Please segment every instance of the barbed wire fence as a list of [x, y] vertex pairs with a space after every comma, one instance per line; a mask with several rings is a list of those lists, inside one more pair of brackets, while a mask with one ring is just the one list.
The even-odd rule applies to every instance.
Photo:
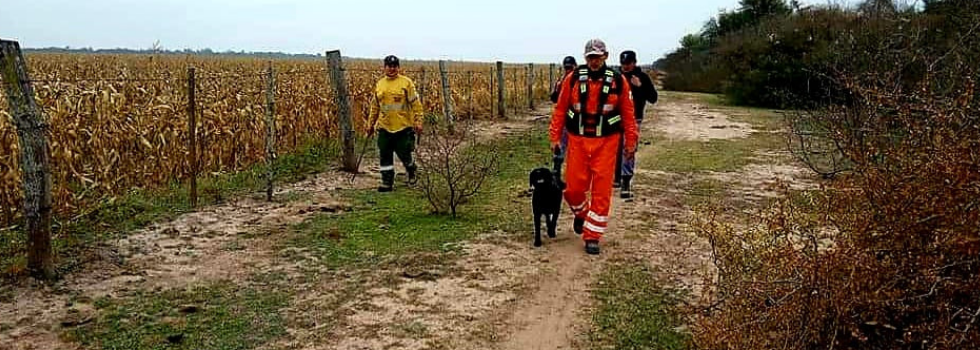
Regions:
[[[42, 127], [41, 138], [54, 140], [58, 146], [48, 158], [47, 176], [53, 178], [53, 202], [48, 205], [57, 216], [71, 220], [87, 214], [92, 204], [137, 189], [151, 189], [177, 183], [188, 186], [191, 205], [198, 204], [196, 185], [199, 178], [240, 171], [264, 161], [268, 169], [266, 193], [273, 193], [275, 161], [279, 151], [294, 151], [312, 139], [341, 140], [344, 163], [356, 156], [351, 146], [353, 139], [367, 130], [374, 83], [383, 77], [382, 69], [346, 68], [343, 63], [332, 65], [328, 60], [322, 68], [294, 68], [269, 62], [267, 69], [237, 69], [229, 71], [188, 67], [186, 72], [165, 71], [148, 74], [117, 72], [117, 76], [96, 75], [58, 76], [58, 71], [29, 78], [25, 61], [13, 61], [26, 75], [3, 84], [33, 85], [38, 91], [18, 100], [4, 95], [8, 109], [12, 111], [29, 99], [38, 108], [31, 113], [12, 112], [0, 122], [0, 139], [11, 152], [0, 158], [1, 227], [10, 227], [38, 214], [23, 206], [26, 188], [20, 176], [14, 175], [26, 168], [14, 154], [20, 150], [14, 130], [20, 131], [19, 118], [35, 119]], [[533, 84], [535, 78], [551, 75], [549, 68], [499, 63], [485, 68], [468, 63], [445, 62], [439, 70], [428, 65], [407, 62], [402, 73], [415, 81], [426, 113], [440, 115], [448, 122], [463, 119], [499, 119], [525, 112], [535, 105], [535, 89], [549, 90], [551, 84]], [[61, 113], [53, 129], [47, 113]], [[98, 134], [108, 125], [119, 128], [108, 134]], [[68, 140], [87, 145], [75, 150]], [[340, 88], [334, 78], [339, 74], [344, 88]], [[335, 101], [346, 101], [348, 108], [341, 108]], [[538, 96], [546, 96], [551, 91], [539, 91]], [[104, 138], [118, 138], [111, 145]], [[448, 84], [440, 83], [444, 76]]]

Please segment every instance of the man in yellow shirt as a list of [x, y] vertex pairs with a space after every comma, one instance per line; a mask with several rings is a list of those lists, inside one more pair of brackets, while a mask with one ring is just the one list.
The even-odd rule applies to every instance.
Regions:
[[413, 81], [400, 73], [400, 63], [397, 57], [391, 55], [384, 58], [384, 71], [385, 77], [378, 81], [375, 88], [375, 96], [371, 105], [369, 134], [378, 133], [378, 148], [380, 152], [380, 169], [382, 177], [382, 184], [378, 187], [378, 192], [391, 192], [393, 188], [395, 174], [394, 163], [394, 154], [396, 154], [406, 168], [409, 184], [415, 184], [417, 167], [412, 156], [415, 145], [416, 133], [422, 132], [423, 109]]

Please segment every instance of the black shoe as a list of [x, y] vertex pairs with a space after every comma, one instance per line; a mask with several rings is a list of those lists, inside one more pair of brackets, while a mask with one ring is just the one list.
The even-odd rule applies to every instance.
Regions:
[[573, 231], [577, 234], [582, 234], [584, 230], [584, 225], [585, 219], [583, 218], [575, 217], [573, 224]]
[[631, 179], [629, 178], [624, 178], [622, 183], [620, 197], [623, 199], [629, 199], [633, 197], [633, 195], [631, 189]]
[[393, 191], [393, 187], [391, 186], [387, 186], [383, 185], [378, 187], [377, 191], [382, 193], [391, 192]]
[[590, 255], [599, 255], [600, 253], [600, 248], [599, 241], [595, 240], [590, 240], [585, 242], [585, 252]]
[[407, 183], [410, 185], [415, 185], [417, 182], [417, 173], [416, 169], [412, 168], [407, 170]]

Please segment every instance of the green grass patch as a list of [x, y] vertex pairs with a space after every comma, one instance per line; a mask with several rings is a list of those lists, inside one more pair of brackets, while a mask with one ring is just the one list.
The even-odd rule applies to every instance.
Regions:
[[135, 295], [119, 299], [102, 298], [94, 302], [99, 313], [94, 321], [67, 332], [66, 337], [88, 347], [104, 349], [253, 349], [278, 337], [286, 334], [283, 320], [278, 310], [288, 304], [287, 296], [281, 293], [251, 289], [240, 289], [232, 285], [216, 285], [185, 290], [171, 290], [160, 293], [148, 292], [139, 292]]
[[652, 169], [671, 172], [702, 172], [709, 171], [718, 172], [735, 171], [754, 162], [753, 158], [757, 151], [771, 150], [778, 149], [784, 142], [782, 136], [770, 133], [762, 133], [756, 132], [745, 138], [727, 139], [714, 139], [706, 141], [688, 140], [671, 140], [660, 134], [651, 136], [652, 143], [650, 155], [641, 160], [645, 165]]
[[383, 259], [415, 253], [447, 253], [457, 249], [455, 243], [474, 237], [477, 233], [498, 230], [512, 233], [530, 231], [530, 199], [518, 197], [528, 186], [527, 174], [533, 168], [550, 163], [546, 133], [540, 127], [526, 133], [500, 140], [500, 169], [485, 185], [477, 196], [460, 208], [457, 218], [431, 213], [431, 208], [421, 192], [396, 183], [396, 191], [392, 193], [378, 193], [370, 191], [350, 191], [345, 194], [354, 205], [353, 211], [339, 215], [320, 215], [294, 227], [295, 240], [291, 244], [295, 246], [315, 248], [321, 262], [331, 267], [377, 263]]
[[[114, 237], [159, 221], [170, 219], [192, 210], [188, 185], [184, 183], [174, 183], [164, 188], [148, 190], [135, 190], [127, 194], [100, 203], [83, 215], [67, 221], [55, 220], [52, 243], [59, 269], [63, 272], [75, 270], [85, 257], [84, 248], [104, 239]], [[241, 172], [206, 177], [198, 180], [199, 206], [219, 203], [230, 197], [264, 189], [266, 168], [264, 164], [258, 164]], [[313, 173], [325, 171], [337, 157], [337, 150], [330, 142], [308, 146], [295, 153], [281, 155], [275, 165], [278, 183], [298, 181]], [[0, 230], [0, 279], [20, 275], [26, 265], [26, 233], [19, 228]]]
[[706, 178], [698, 178], [691, 183], [689, 188], [685, 189], [685, 197], [684, 195], [685, 204], [692, 207], [702, 204], [722, 201], [724, 197], [725, 187], [725, 183], [716, 179]]
[[676, 330], [683, 324], [676, 307], [681, 297], [680, 293], [664, 289], [647, 265], [637, 263], [611, 262], [601, 275], [593, 292], [593, 297], [597, 303], [597, 309], [592, 318], [593, 328], [589, 335], [589, 341], [592, 349], [688, 349], [689, 335]]

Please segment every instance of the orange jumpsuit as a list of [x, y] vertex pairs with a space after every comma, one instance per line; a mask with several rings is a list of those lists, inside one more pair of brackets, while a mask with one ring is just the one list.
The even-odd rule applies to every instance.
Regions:
[[[566, 181], [565, 199], [577, 218], [585, 219], [583, 238], [586, 242], [592, 240], [598, 241], [606, 231], [608, 225], [613, 183], [619, 146], [620, 133], [592, 135], [587, 131], [584, 136], [570, 131], [568, 135]], [[634, 112], [634, 104], [630, 90], [630, 85], [623, 76], [612, 82], [613, 90], [619, 89], [618, 93], [609, 93], [604, 106], [599, 106], [600, 95], [604, 85], [602, 74], [594, 74], [587, 80], [587, 103], [580, 103], [580, 82], [572, 77], [577, 73], [573, 72], [564, 79], [550, 125], [550, 140], [552, 145], [558, 144], [572, 108], [577, 106], [588, 114], [599, 114], [605, 110], [608, 115], [617, 114], [622, 117], [622, 131], [625, 135], [625, 150], [631, 155], [637, 147], [638, 133]], [[586, 192], [591, 193], [591, 201], [587, 197]]]

